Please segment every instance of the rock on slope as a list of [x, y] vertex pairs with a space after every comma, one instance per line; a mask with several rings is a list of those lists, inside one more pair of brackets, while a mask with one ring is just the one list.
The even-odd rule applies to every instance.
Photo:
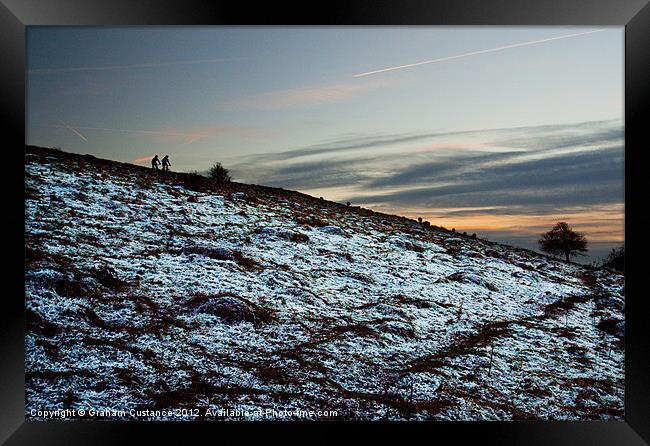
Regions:
[[[255, 418], [296, 418], [297, 413], [271, 414], [254, 410], [333, 410], [339, 419], [621, 419], [623, 415], [624, 371], [623, 332], [624, 280], [611, 272], [561, 263], [528, 251], [477, 240], [403, 218], [320, 200], [294, 192], [235, 183], [218, 185], [191, 175], [155, 172], [140, 167], [27, 146], [26, 161], [26, 417], [39, 419], [33, 410], [62, 408], [124, 410], [117, 418], [147, 418], [140, 409], [206, 408], [247, 410]], [[168, 418], [192, 418], [174, 412]]]

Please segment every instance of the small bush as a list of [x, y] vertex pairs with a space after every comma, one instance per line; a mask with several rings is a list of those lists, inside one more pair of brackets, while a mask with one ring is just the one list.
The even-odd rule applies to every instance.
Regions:
[[183, 186], [188, 190], [196, 192], [205, 192], [207, 189], [207, 184], [209, 181], [204, 177], [198, 174], [191, 173], [186, 175], [183, 181]]
[[105, 265], [104, 267], [98, 268], [92, 272], [94, 276], [100, 284], [107, 288], [111, 289], [115, 291], [123, 291], [128, 287], [128, 283], [120, 279], [114, 271]]
[[614, 269], [618, 271], [624, 272], [624, 268], [625, 250], [624, 246], [620, 246], [622, 247], [612, 249], [605, 260], [603, 261], [602, 266], [608, 268]]
[[286, 236], [288, 240], [299, 243], [304, 243], [309, 241], [309, 236], [300, 232], [292, 232]]
[[625, 325], [623, 321], [615, 319], [601, 319], [597, 325], [597, 328], [614, 337], [623, 338], [625, 334]]
[[25, 311], [26, 321], [26, 331], [32, 333], [36, 333], [49, 338], [54, 337], [62, 331], [59, 326], [45, 319], [38, 313], [27, 307]]
[[298, 216], [295, 220], [297, 224], [305, 226], [320, 227], [328, 226], [329, 224], [328, 222], [317, 217], [312, 215], [307, 216]]
[[216, 247], [216, 248], [196, 246], [191, 246], [184, 249], [183, 254], [187, 255], [191, 254], [204, 256], [215, 260], [228, 261], [234, 261], [248, 271], [259, 267], [259, 264], [253, 259], [246, 256], [238, 250], [228, 248]]
[[220, 182], [228, 182], [232, 180], [232, 179], [229, 173], [229, 170], [222, 166], [221, 162], [217, 162], [210, 168], [209, 173], [209, 177], [214, 180]]
[[260, 306], [243, 297], [235, 295], [231, 293], [222, 293], [214, 295], [197, 294], [186, 305], [198, 312], [209, 314], [219, 317], [226, 324], [238, 324], [242, 322], [250, 322], [256, 325], [275, 322], [276, 315], [274, 310]]

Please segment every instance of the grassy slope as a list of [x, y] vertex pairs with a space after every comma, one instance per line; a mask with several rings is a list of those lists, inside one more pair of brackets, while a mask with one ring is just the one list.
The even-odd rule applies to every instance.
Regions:
[[606, 271], [560, 263], [532, 252], [465, 237], [406, 219], [321, 200], [297, 192], [237, 183], [218, 184], [186, 174], [156, 172], [141, 167], [28, 146], [26, 159], [27, 313], [27, 409], [60, 407], [128, 409], [180, 407], [258, 409], [335, 409], [341, 418], [404, 419], [622, 418], [623, 412], [623, 278]]

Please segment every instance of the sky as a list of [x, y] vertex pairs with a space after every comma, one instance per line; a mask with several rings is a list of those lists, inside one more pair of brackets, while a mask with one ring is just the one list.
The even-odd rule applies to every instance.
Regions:
[[624, 241], [624, 29], [620, 27], [27, 27], [27, 143], [146, 165], [154, 154], [169, 154], [174, 171], [207, 170], [216, 160], [225, 164], [237, 181], [287, 188], [388, 213], [423, 218], [431, 223], [497, 241], [535, 249], [538, 235], [564, 219], [590, 239], [590, 253], [582, 262], [593, 261]]

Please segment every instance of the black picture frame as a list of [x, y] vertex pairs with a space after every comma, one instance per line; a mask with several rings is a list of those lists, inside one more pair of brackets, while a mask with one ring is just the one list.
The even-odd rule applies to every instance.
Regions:
[[[170, 439], [179, 435], [190, 441], [189, 435], [201, 431], [221, 436], [224, 430], [236, 429], [240, 435], [262, 431], [282, 429], [284, 435], [311, 441], [315, 429], [319, 438], [337, 440], [341, 435], [339, 428], [364, 427], [376, 434], [387, 430], [418, 430], [430, 441], [443, 441], [443, 434], [461, 438], [470, 437], [487, 444], [643, 445], [650, 441], [649, 403], [650, 371], [643, 284], [644, 254], [648, 252], [647, 218], [643, 209], [648, 182], [642, 157], [646, 144], [648, 106], [650, 101], [650, 6], [646, 0], [464, 0], [340, 1], [254, 5], [247, 2], [180, 0], [3, 0], [0, 6], [1, 54], [0, 71], [2, 114], [10, 136], [2, 156], [3, 165], [4, 243], [8, 248], [5, 258], [4, 298], [2, 304], [0, 403], [0, 441], [10, 444], [117, 444], [136, 439], [136, 434], [145, 434], [151, 444], [155, 437]], [[205, 25], [209, 24], [328, 25], [602, 25], [625, 26], [625, 79], [626, 279], [626, 369], [625, 422], [457, 422], [360, 424], [356, 423], [239, 423], [37, 422], [24, 420], [24, 153], [17, 148], [25, 143], [25, 39], [27, 26], [60, 25]], [[301, 436], [306, 426], [310, 431], [310, 437]]]

